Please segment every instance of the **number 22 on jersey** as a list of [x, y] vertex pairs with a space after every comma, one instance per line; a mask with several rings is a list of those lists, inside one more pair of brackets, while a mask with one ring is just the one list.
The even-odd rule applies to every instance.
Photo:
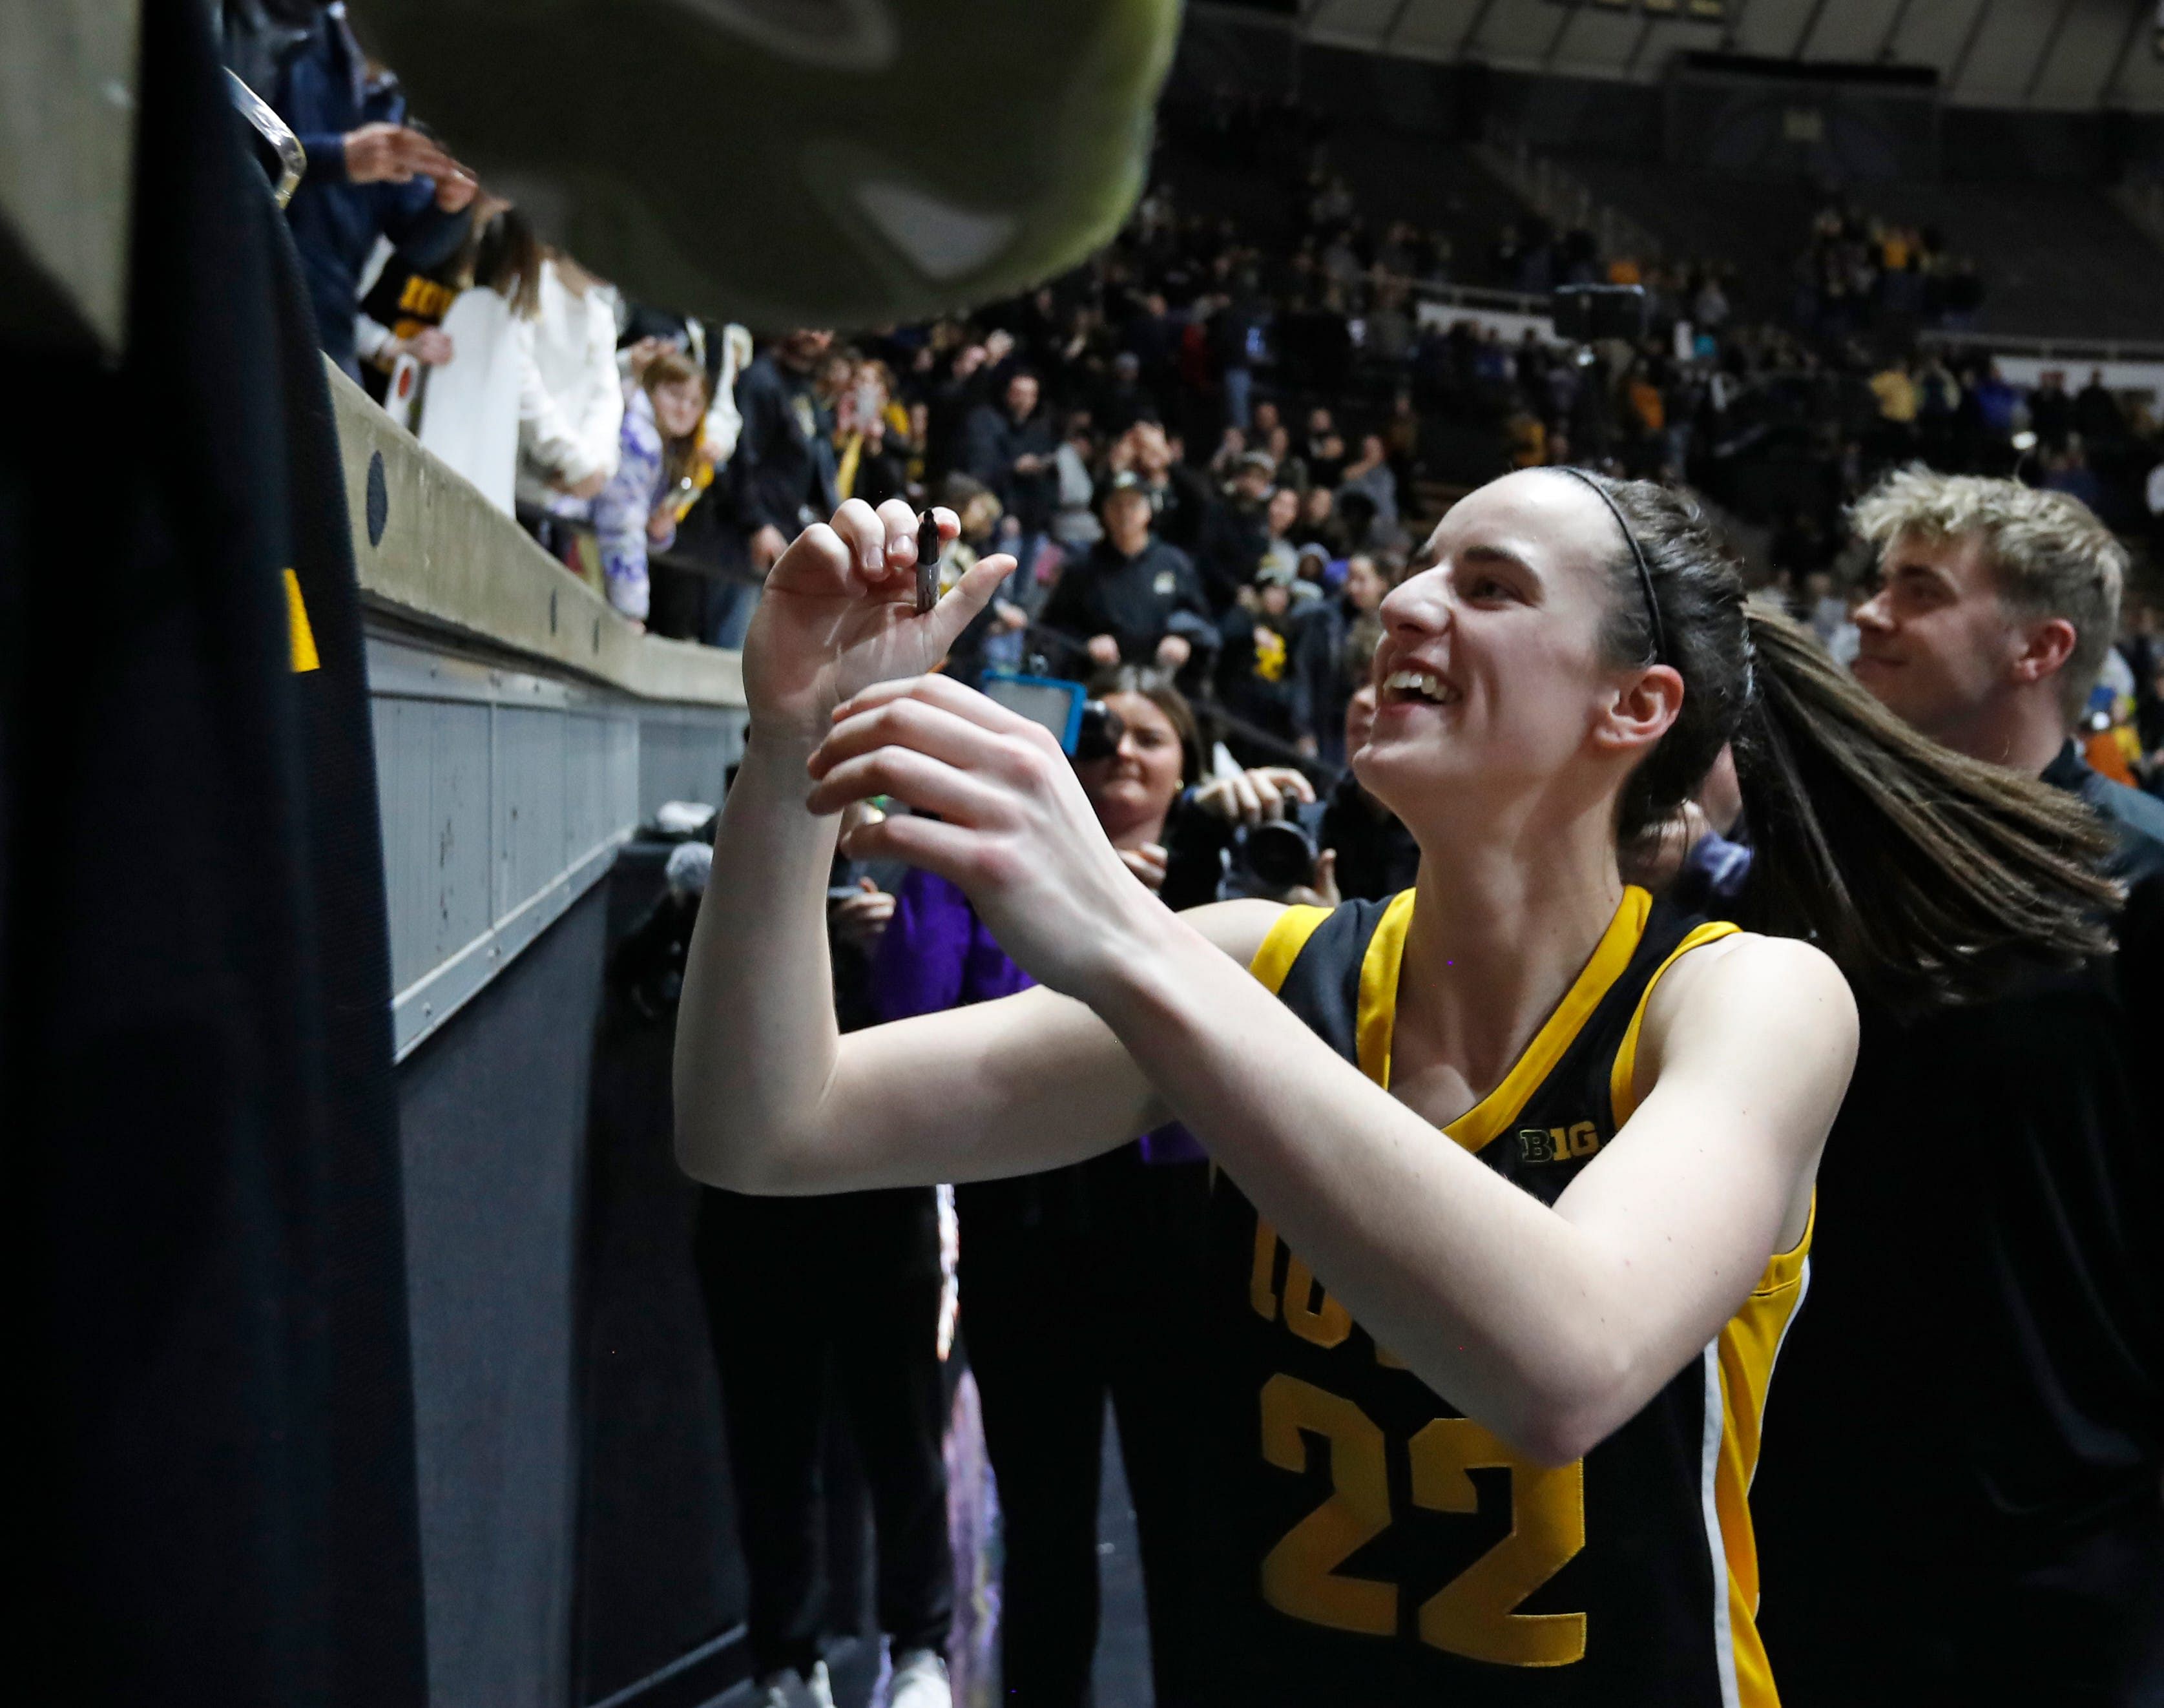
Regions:
[[[1556, 1469], [1524, 1459], [1473, 1419], [1450, 1416], [1428, 1421], [1405, 1443], [1411, 1505], [1427, 1512], [1473, 1515], [1479, 1508], [1473, 1470], [1497, 1468], [1509, 1473], [1510, 1532], [1419, 1606], [1416, 1623], [1421, 1642], [1478, 1662], [1547, 1668], [1579, 1661], [1586, 1652], [1586, 1617], [1583, 1612], [1525, 1614], [1515, 1610], [1585, 1546], [1583, 1461]], [[1389, 1637], [1400, 1629], [1400, 1587], [1394, 1583], [1342, 1574], [1337, 1569], [1393, 1522], [1384, 1431], [1353, 1401], [1282, 1371], [1270, 1377], [1260, 1391], [1262, 1456], [1270, 1465], [1299, 1475], [1309, 1471], [1311, 1439], [1326, 1456], [1331, 1493], [1271, 1547], [1261, 1563], [1262, 1592], [1268, 1605], [1293, 1618], [1348, 1632]], [[1284, 1304], [1287, 1327], [1311, 1343], [1334, 1348], [1349, 1337], [1351, 1325], [1342, 1306], [1326, 1296], [1316, 1306], [1311, 1274], [1295, 1258], [1288, 1263]], [[1265, 1222], [1258, 1228], [1252, 1301], [1259, 1315], [1275, 1316], [1275, 1232]]]

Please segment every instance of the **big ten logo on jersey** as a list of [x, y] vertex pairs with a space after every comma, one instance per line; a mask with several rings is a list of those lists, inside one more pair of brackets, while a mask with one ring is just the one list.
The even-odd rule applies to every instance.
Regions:
[[1591, 1120], [1542, 1128], [1527, 1127], [1518, 1130], [1521, 1160], [1531, 1164], [1557, 1162], [1586, 1158], [1596, 1153], [1602, 1144], [1595, 1124]]
[[[1261, 1453], [1266, 1465], [1329, 1492], [1268, 1548], [1258, 1564], [1263, 1601], [1289, 1618], [1352, 1635], [1410, 1641], [1468, 1659], [1502, 1666], [1559, 1668], [1584, 1658], [1588, 1618], [1583, 1611], [1523, 1612], [1518, 1610], [1586, 1547], [1584, 1461], [1555, 1468], [1521, 1456], [1481, 1423], [1454, 1414], [1398, 1359], [1363, 1332], [1266, 1221], [1258, 1217], [1248, 1301], [1258, 1315], [1327, 1357], [1319, 1364], [1309, 1353], [1300, 1362], [1329, 1387], [1286, 1369], [1270, 1374], [1259, 1390]], [[1431, 1575], [1416, 1587], [1375, 1574], [1375, 1564], [1421, 1556], [1420, 1531], [1436, 1523], [1462, 1522], [1473, 1535], [1502, 1535], [1437, 1588]], [[1352, 1570], [1354, 1557], [1400, 1525], [1410, 1547], [1383, 1549]], [[1439, 1557], [1462, 1560], [1466, 1543], [1437, 1540]], [[1375, 1348], [1372, 1363], [1359, 1355], [1362, 1341]]]

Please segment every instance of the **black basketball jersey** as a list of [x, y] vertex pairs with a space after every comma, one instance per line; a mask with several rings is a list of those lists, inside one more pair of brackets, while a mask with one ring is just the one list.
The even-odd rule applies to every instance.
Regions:
[[[360, 305], [360, 312], [389, 328], [397, 338], [410, 338], [426, 328], [439, 326], [462, 288], [412, 267], [394, 252]], [[446, 262], [434, 271], [448, 271], [452, 263]]]
[[[1778, 1345], [1806, 1286], [1809, 1240], [1774, 1258], [1747, 1303], [1711, 1344], [1628, 1422], [1579, 1462], [1558, 1469], [1532, 1463], [1425, 1385], [1359, 1327], [1231, 1182], [1216, 1180], [1210, 1267], [1219, 1369], [1210, 1580], [1229, 1704], [1600, 1705], [1600, 1708], [1771, 1708], [1777, 1700], [1755, 1624], [1757, 1576], [1746, 1494], [1757, 1459], [1762, 1402]], [[1632, 888], [1573, 987], [1500, 1085], [1442, 1133], [1525, 1190], [1550, 1203], [1614, 1136], [1634, 1106], [1632, 1073], [1640, 1022], [1654, 981], [1680, 954], [1735, 929], [1674, 915]], [[1388, 901], [1288, 910], [1256, 956], [1253, 970], [1326, 1042], [1387, 1086], [1399, 969], [1414, 897], [1409, 891]]]

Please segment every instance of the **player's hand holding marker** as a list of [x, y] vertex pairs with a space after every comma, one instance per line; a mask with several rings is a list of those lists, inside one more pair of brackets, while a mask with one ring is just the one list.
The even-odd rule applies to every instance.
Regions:
[[[920, 536], [931, 537], [908, 505], [892, 500], [875, 511], [860, 500], [850, 500], [832, 518], [806, 529], [775, 561], [743, 650], [744, 681], [754, 740], [784, 740], [810, 748], [825, 738], [834, 708], [850, 696], [880, 682], [917, 676], [935, 669], [963, 629], [1016, 566], [1011, 555], [986, 556], [928, 610], [920, 610], [917, 569]], [[959, 532], [955, 513], [943, 507], [930, 512], [943, 545]]]

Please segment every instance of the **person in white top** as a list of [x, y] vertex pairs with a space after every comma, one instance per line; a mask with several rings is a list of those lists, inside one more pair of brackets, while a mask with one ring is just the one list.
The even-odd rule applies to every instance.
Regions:
[[617, 327], [613, 292], [562, 252], [550, 248], [542, 266], [538, 315], [532, 321], [519, 399], [519, 457], [516, 493], [519, 502], [560, 516], [581, 516], [617, 470], [624, 401], [615, 360]]

